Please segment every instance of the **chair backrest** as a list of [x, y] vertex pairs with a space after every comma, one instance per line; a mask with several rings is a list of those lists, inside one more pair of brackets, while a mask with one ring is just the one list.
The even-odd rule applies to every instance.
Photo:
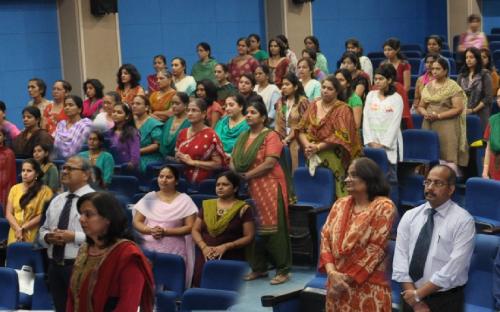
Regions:
[[404, 54], [407, 51], [418, 51], [422, 52], [422, 47], [418, 44], [402, 44], [400, 49]]
[[198, 186], [198, 192], [201, 194], [206, 194], [215, 195], [216, 193], [215, 189], [216, 183], [216, 179], [204, 179], [206, 180], [201, 181]]
[[10, 225], [6, 219], [2, 218], [0, 218], [0, 242], [7, 239], [8, 237], [8, 233], [10, 229]]
[[217, 198], [217, 196], [212, 194], [192, 194], [190, 196], [193, 201], [198, 208], [199, 209], [203, 208], [202, 207], [202, 204], [204, 200], [213, 199]]
[[185, 268], [185, 264], [183, 259], [180, 255], [161, 253], [156, 252], [154, 260], [153, 269], [154, 279], [157, 287], [162, 286], [171, 291], [175, 292], [177, 296], [181, 296], [184, 291], [186, 283]]
[[369, 52], [367, 55], [367, 56], [370, 60], [374, 58], [385, 58], [384, 52], [383, 51], [381, 52]]
[[33, 268], [34, 273], [43, 273], [44, 271], [43, 258], [40, 250], [34, 250], [33, 243], [21, 242], [17, 242], [11, 244], [7, 246], [6, 259], [6, 267], [14, 269], [21, 269], [24, 264]]
[[500, 221], [500, 181], [475, 177], [468, 179], [466, 183], [466, 194], [465, 198], [466, 206], [465, 208], [474, 216], [482, 217]]
[[439, 139], [437, 133], [433, 131], [426, 130], [420, 129], [407, 129], [402, 132], [403, 140], [403, 161], [410, 160], [420, 160], [430, 162], [439, 162], [440, 150]]
[[468, 281], [465, 290], [465, 303], [488, 308], [493, 310], [495, 306], [494, 298], [492, 293], [494, 280], [498, 278], [495, 274], [495, 268], [494, 263], [497, 256], [500, 243], [500, 236], [477, 234], [475, 240], [475, 245], [473, 254], [471, 258]]
[[466, 131], [468, 144], [471, 144], [476, 141], [482, 139], [482, 134], [480, 118], [478, 116], [474, 115], [467, 115], [466, 120]]
[[18, 307], [18, 299], [19, 289], [18, 280], [18, 276], [15, 270], [11, 268], [4, 267], [0, 267], [0, 289], [3, 289], [0, 293], [0, 310], [16, 310]]
[[489, 47], [491, 51], [494, 51], [494, 49], [492, 49], [491, 44], [492, 42], [496, 42], [500, 41], [500, 33], [491, 33], [493, 34], [487, 35], [487, 36], [489, 44]]
[[450, 57], [451, 58], [448, 58], [450, 65], [449, 74], [452, 75], [456, 75], [457, 73], [457, 67], [455, 59]]
[[54, 310], [53, 304], [52, 297], [48, 290], [46, 282], [44, 278], [44, 274], [40, 273], [35, 275], [34, 288], [32, 299], [31, 310]]
[[335, 199], [335, 179], [331, 170], [326, 168], [317, 167], [313, 177], [310, 176], [308, 168], [300, 167], [295, 170], [293, 177], [293, 183], [295, 194], [299, 202], [304, 202], [317, 203], [318, 207], [331, 207]]
[[453, 57], [453, 52], [452, 52], [448, 50], [441, 50], [440, 54], [445, 57], [449, 59], [449, 58], [453, 58], [454, 56]]
[[216, 260], [212, 261], [208, 261], [204, 264], [200, 287], [203, 288], [223, 290], [234, 291], [239, 291], [242, 285], [244, 275], [248, 270], [248, 264], [242, 261], [228, 260]]
[[423, 116], [418, 114], [411, 114], [412, 119], [413, 123], [414, 129], [421, 129], [423, 120]]
[[491, 52], [492, 51], [500, 50], [500, 35], [493, 35], [499, 37], [494, 37], [495, 41], [489, 42], [489, 47]]
[[500, 34], [500, 28], [492, 28], [491, 30], [491, 34]]
[[[188, 183], [186, 179], [180, 178], [177, 185], [177, 191], [182, 193], [186, 193], [188, 190]], [[157, 178], [158, 177], [155, 177], [151, 179], [150, 186], [150, 191], [158, 191], [159, 189]]]
[[411, 66], [411, 74], [416, 75], [418, 74], [420, 63], [420, 58], [408, 58], [407, 61]]
[[380, 148], [376, 148], [364, 147], [363, 152], [365, 156], [371, 159], [376, 162], [384, 173], [387, 174], [387, 173], [389, 169], [389, 162], [385, 150]]
[[407, 206], [411, 206], [413, 207], [419, 205], [424, 199], [424, 187], [423, 185], [424, 177], [420, 175], [410, 175], [402, 178], [399, 182], [399, 200], [402, 205]]
[[385, 59], [385, 57], [379, 57], [375, 58], [371, 58], [372, 65], [374, 69], [378, 68], [380, 65]]
[[109, 190], [112, 191], [124, 194], [124, 195], [132, 197], [135, 194], [140, 192], [139, 187], [139, 182], [138, 178], [134, 176], [124, 175], [113, 175], [111, 184], [109, 186]]
[[238, 293], [234, 291], [230, 291], [214, 289], [196, 288], [191, 288], [186, 291], [183, 296], [180, 310], [181, 312], [194, 311], [226, 311], [237, 302], [238, 297]]

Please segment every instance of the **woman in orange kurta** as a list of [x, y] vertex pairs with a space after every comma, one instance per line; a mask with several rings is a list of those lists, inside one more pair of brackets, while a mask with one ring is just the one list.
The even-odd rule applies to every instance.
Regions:
[[338, 199], [333, 206], [322, 230], [319, 270], [326, 273], [328, 277], [327, 282], [326, 311], [391, 311], [391, 289], [385, 275], [386, 262], [387, 258], [386, 247], [392, 224], [396, 211], [393, 202], [387, 197], [389, 193], [389, 186], [381, 170], [376, 163], [365, 157], [356, 159], [350, 166], [345, 182], [349, 196]]
[[169, 117], [173, 116], [175, 114], [171, 108], [171, 102], [173, 97], [176, 93], [173, 83], [173, 79], [171, 73], [167, 71], [159, 71], [156, 76], [159, 89], [160, 90], [152, 92], [149, 98], [151, 105], [151, 116], [163, 122], [167, 121]]
[[288, 280], [291, 263], [291, 250], [287, 224], [287, 214], [289, 189], [284, 171], [279, 162], [283, 146], [279, 134], [265, 127], [267, 119], [267, 113], [265, 105], [262, 101], [249, 102], [246, 118], [250, 129], [240, 135], [233, 150], [231, 162], [232, 168], [240, 174], [248, 183], [249, 192], [255, 203], [256, 208], [257, 232], [260, 238], [256, 239], [251, 249], [249, 263], [253, 271], [244, 279], [249, 280], [267, 276], [268, 261], [274, 263], [276, 268], [276, 275], [271, 281], [272, 285], [284, 283]]

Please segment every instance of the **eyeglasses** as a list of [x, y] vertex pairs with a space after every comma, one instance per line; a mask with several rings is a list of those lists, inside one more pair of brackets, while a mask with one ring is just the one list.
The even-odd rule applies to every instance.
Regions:
[[65, 170], [71, 172], [77, 170], [84, 171], [84, 169], [82, 168], [74, 167], [67, 165], [63, 165], [62, 168], [62, 170]]
[[435, 180], [427, 179], [423, 181], [423, 185], [427, 187], [431, 187], [429, 186], [433, 185], [439, 188], [445, 186], [449, 184], [447, 183], [439, 180]]

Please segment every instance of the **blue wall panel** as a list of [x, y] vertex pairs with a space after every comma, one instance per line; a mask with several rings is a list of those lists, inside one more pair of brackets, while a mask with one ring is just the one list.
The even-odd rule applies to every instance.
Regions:
[[[371, 1], [363, 0], [315, 0], [313, 4], [313, 33], [319, 38], [321, 49], [329, 61], [330, 71], [334, 70], [338, 59], [344, 51], [344, 43], [347, 38], [352, 37], [358, 38], [364, 46], [365, 53], [382, 50], [382, 44], [388, 38], [394, 36], [399, 38], [403, 44], [415, 43], [424, 45], [426, 35], [435, 34], [445, 36], [447, 32], [447, 19], [446, 0], [428, 0], [412, 1], [390, 0]], [[303, 47], [294, 47], [298, 53]]]
[[146, 85], [146, 76], [153, 72], [152, 63], [152, 57], [157, 54], [164, 54], [167, 58], [169, 69], [171, 59], [176, 56], [183, 56], [186, 60], [189, 73], [192, 66], [198, 59], [196, 52], [196, 44], [202, 41], [208, 42], [212, 48], [212, 55], [220, 62], [226, 62], [236, 55], [236, 39], [254, 32], [261, 36], [263, 47], [267, 46], [265, 35], [264, 0], [250, 1], [222, 0], [207, 1], [203, 0], [171, 0], [167, 1], [155, 0], [145, 0], [141, 1], [129, 0], [119, 0], [119, 11], [122, 63], [132, 63], [137, 66], [143, 78], [140, 83]]
[[483, 29], [486, 34], [490, 34], [491, 28], [496, 27], [496, 28], [500, 27], [500, 1], [496, 0], [483, 0]]
[[0, 97], [7, 105], [7, 117], [22, 129], [21, 110], [29, 100], [27, 92], [27, 81], [33, 77], [40, 77], [46, 81], [49, 91], [47, 95], [50, 99], [50, 91], [53, 81], [61, 78], [61, 71], [56, 0], [25, 0], [21, 1], [11, 0], [1, 0], [0, 6]]

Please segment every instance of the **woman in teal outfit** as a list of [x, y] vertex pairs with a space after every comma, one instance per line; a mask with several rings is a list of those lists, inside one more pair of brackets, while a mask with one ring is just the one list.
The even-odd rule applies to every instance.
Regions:
[[176, 140], [178, 135], [181, 130], [190, 126], [190, 122], [187, 120], [187, 116], [186, 109], [189, 102], [189, 97], [186, 93], [182, 92], [177, 92], [173, 97], [171, 101], [172, 108], [174, 115], [168, 119], [164, 125], [162, 130], [162, 134], [160, 142], [160, 152], [163, 158], [174, 158], [175, 154], [175, 148]]
[[225, 153], [229, 155], [231, 154], [235, 143], [240, 134], [250, 129], [245, 119], [246, 99], [240, 94], [228, 96], [225, 102], [226, 106], [225, 110], [227, 114], [216, 124], [215, 131], [221, 140], [223, 147]]
[[133, 99], [132, 106], [132, 110], [134, 115], [135, 125], [140, 134], [140, 159], [139, 168], [141, 172], [145, 172], [147, 165], [151, 163], [161, 162], [163, 160], [159, 150], [163, 123], [154, 118], [149, 115], [151, 108], [149, 100], [145, 95], [138, 95]]
[[197, 46], [197, 52], [200, 60], [193, 65], [191, 74], [197, 82], [204, 79], [208, 79], [215, 83], [217, 82], [214, 71], [216, 64], [217, 66], [217, 61], [212, 57], [211, 52], [211, 48], [209, 44], [205, 42], [200, 42]]
[[102, 146], [104, 143], [104, 137], [103, 133], [97, 130], [92, 130], [89, 135], [87, 143], [89, 149], [85, 151], [79, 153], [79, 156], [89, 160], [92, 166], [96, 166], [101, 170], [103, 182], [107, 185], [111, 183], [115, 165], [115, 162], [113, 157], [110, 153], [103, 150]]

